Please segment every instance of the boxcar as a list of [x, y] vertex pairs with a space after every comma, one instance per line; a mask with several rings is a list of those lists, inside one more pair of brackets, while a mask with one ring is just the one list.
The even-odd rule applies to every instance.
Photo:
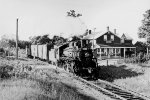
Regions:
[[43, 44], [43, 55], [42, 59], [45, 60], [47, 60], [48, 62], [49, 58], [49, 52], [50, 48], [49, 45], [45, 44], [44, 46]]
[[43, 45], [37, 45], [38, 47], [37, 46], [38, 53], [38, 57], [39, 59], [43, 59]]
[[31, 53], [33, 57], [38, 57], [37, 45], [31, 45]]
[[56, 64], [57, 62], [56, 53], [55, 49], [51, 49], [49, 52], [49, 61]]

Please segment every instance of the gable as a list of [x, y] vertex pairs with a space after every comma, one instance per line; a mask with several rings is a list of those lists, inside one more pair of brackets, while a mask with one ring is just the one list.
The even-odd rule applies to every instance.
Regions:
[[116, 44], [120, 43], [121, 39], [120, 37], [113, 33], [109, 31], [110, 32], [107, 32], [102, 35], [98, 38], [97, 37], [96, 42], [99, 44], [103, 44], [107, 45], [112, 44]]
[[124, 33], [121, 37], [121, 39], [126, 39], [126, 35], [125, 37]]
[[122, 33], [124, 34], [121, 36], [121, 39], [132, 40], [134, 40], [127, 34]]

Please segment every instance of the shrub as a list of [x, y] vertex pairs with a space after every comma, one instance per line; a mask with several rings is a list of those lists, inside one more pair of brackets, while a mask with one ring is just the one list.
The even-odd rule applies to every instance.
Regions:
[[12, 66], [4, 65], [5, 66], [1, 66], [0, 69], [0, 78], [3, 79], [10, 78], [12, 75], [13, 67]]

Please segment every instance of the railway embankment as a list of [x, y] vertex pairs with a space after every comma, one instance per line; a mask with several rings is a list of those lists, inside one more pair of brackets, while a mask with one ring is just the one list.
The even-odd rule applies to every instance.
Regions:
[[[1, 75], [0, 87], [1, 91], [0, 92], [0, 100], [54, 100], [113, 100], [110, 97], [98, 91], [97, 90], [86, 85], [86, 83], [82, 82], [79, 80], [72, 74], [60, 69], [60, 68], [53, 66], [45, 62], [35, 59], [19, 58], [17, 61], [16, 59], [12, 57], [7, 57], [9, 58], [0, 58], [0, 77]], [[145, 64], [122, 64], [105, 66], [99, 66], [100, 69], [99, 74], [99, 78], [110, 82], [118, 85], [122, 87], [136, 92], [144, 95], [149, 96], [150, 90], [149, 85], [150, 87], [149, 71], [150, 73], [149, 63]]]
[[0, 58], [0, 64], [1, 72], [0, 77], [1, 75], [0, 86], [0, 90], [1, 88], [0, 95], [0, 100], [112, 100], [110, 98], [87, 86], [83, 83], [78, 80], [75, 79], [72, 74], [59, 70], [56, 70], [56, 68], [49, 65], [48, 63], [37, 60], [20, 58], [16, 61], [14, 57], [8, 58]]

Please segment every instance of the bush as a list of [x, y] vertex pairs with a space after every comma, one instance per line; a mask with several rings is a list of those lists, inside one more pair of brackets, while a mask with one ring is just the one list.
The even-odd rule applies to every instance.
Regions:
[[5, 52], [3, 48], [0, 48], [0, 52], [4, 53]]
[[12, 75], [13, 67], [12, 66], [4, 65], [6, 66], [1, 66], [0, 69], [0, 78], [3, 79], [10, 78]]

